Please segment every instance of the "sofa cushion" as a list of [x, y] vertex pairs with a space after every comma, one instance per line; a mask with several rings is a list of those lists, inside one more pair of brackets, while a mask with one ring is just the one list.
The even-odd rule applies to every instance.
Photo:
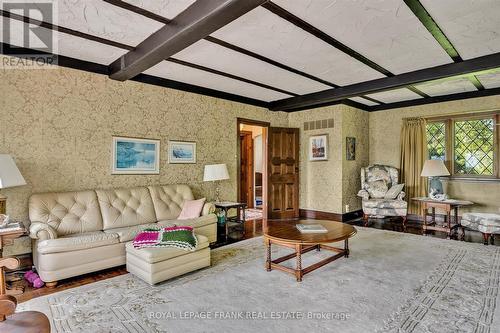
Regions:
[[146, 224], [127, 227], [108, 229], [103, 231], [106, 233], [110, 233], [111, 234], [113, 233], [118, 235], [120, 243], [121, 242], [127, 242], [133, 240], [135, 236], [147, 228], [157, 228], [159, 224], [155, 223], [150, 223], [152, 224]]
[[201, 198], [203, 199], [193, 200], [186, 200], [183, 205], [182, 210], [180, 214], [177, 219], [179, 220], [183, 220], [195, 218], [200, 217], [203, 208], [206, 200], [206, 198]]
[[176, 219], [180, 215], [183, 205], [186, 200], [193, 200], [194, 198], [191, 188], [187, 185], [179, 184], [174, 185], [154, 186], [148, 187], [152, 198], [157, 219], [160, 220], [167, 220]]
[[388, 190], [388, 186], [386, 181], [384, 180], [378, 180], [374, 181], [368, 182], [368, 186], [367, 190], [370, 195], [370, 197], [375, 199], [384, 198], [384, 197]]
[[[126, 245], [127, 256], [129, 255], [133, 255], [150, 264], [155, 263], [191, 253], [190, 251], [183, 250], [178, 248], [162, 247], [154, 248], [156, 247], [146, 248], [142, 248], [138, 249], [134, 248], [133, 243], [129, 241]], [[208, 238], [202, 235], [196, 235], [197, 240], [197, 244], [196, 251], [206, 248], [209, 246]]]
[[138, 187], [134, 188], [101, 190], [96, 191], [102, 214], [104, 230], [123, 227], [152, 223], [157, 221], [150, 192], [147, 187]]
[[217, 218], [215, 214], [209, 214], [211, 215], [206, 215], [198, 217], [198, 218], [183, 220], [179, 220], [175, 219], [171, 220], [164, 220], [157, 222], [158, 226], [162, 227], [181, 226], [189, 226], [194, 228], [201, 227], [216, 223], [217, 222]]
[[105, 233], [101, 231], [94, 231], [96, 232], [91, 232], [69, 235], [61, 237], [61, 238], [44, 240], [37, 243], [37, 250], [39, 254], [45, 254], [75, 251], [98, 247], [115, 244], [119, 243], [118, 235], [113, 233]]
[[72, 234], [76, 234], [93, 231], [98, 231], [102, 230], [103, 226], [100, 209], [95, 191], [80, 191], [78, 192], [48, 193], [32, 195], [29, 201], [29, 215], [31, 223], [38, 222], [47, 224], [55, 230], [58, 236], [62, 236]]

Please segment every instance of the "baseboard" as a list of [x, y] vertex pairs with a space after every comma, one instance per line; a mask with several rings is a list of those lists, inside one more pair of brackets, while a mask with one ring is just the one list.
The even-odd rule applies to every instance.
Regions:
[[312, 210], [304, 209], [299, 209], [300, 218], [316, 219], [321, 220], [327, 220], [343, 222], [349, 221], [363, 216], [362, 210], [359, 210], [342, 214]]

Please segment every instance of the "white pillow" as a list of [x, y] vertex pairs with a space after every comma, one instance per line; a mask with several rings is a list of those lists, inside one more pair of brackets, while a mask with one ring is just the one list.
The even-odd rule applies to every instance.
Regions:
[[384, 197], [385, 199], [389, 199], [393, 200], [396, 199], [403, 189], [404, 185], [405, 184], [395, 184], [387, 191]]
[[367, 182], [368, 186], [367, 190], [370, 195], [371, 198], [378, 199], [382, 199], [388, 190], [388, 186], [385, 180], [379, 180], [375, 181]]

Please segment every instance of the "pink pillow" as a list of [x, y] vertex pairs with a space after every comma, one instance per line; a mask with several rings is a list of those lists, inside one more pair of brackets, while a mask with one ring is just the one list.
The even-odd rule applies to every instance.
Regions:
[[179, 220], [183, 220], [195, 218], [200, 217], [202, 210], [206, 200], [206, 198], [201, 198], [203, 199], [193, 200], [186, 200], [183, 205], [182, 211], [177, 219]]

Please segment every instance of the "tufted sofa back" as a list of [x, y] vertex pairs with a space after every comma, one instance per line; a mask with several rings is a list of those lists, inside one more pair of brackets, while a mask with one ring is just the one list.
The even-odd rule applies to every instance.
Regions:
[[97, 197], [95, 191], [80, 191], [78, 192], [50, 193], [36, 194], [32, 195], [29, 201], [29, 215], [31, 222], [38, 222], [47, 224], [54, 228], [59, 236], [102, 230], [103, 223]]
[[115, 228], [124, 227], [157, 222], [152, 200], [148, 188], [144, 187], [136, 187], [134, 188], [129, 188], [102, 190], [96, 190], [102, 215], [103, 223], [103, 230]]
[[177, 184], [177, 185], [150, 186], [149, 189], [153, 202], [157, 218], [159, 221], [166, 220], [171, 220], [177, 218], [181, 213], [183, 202], [186, 200], [193, 200], [194, 198], [192, 191], [188, 185]]

